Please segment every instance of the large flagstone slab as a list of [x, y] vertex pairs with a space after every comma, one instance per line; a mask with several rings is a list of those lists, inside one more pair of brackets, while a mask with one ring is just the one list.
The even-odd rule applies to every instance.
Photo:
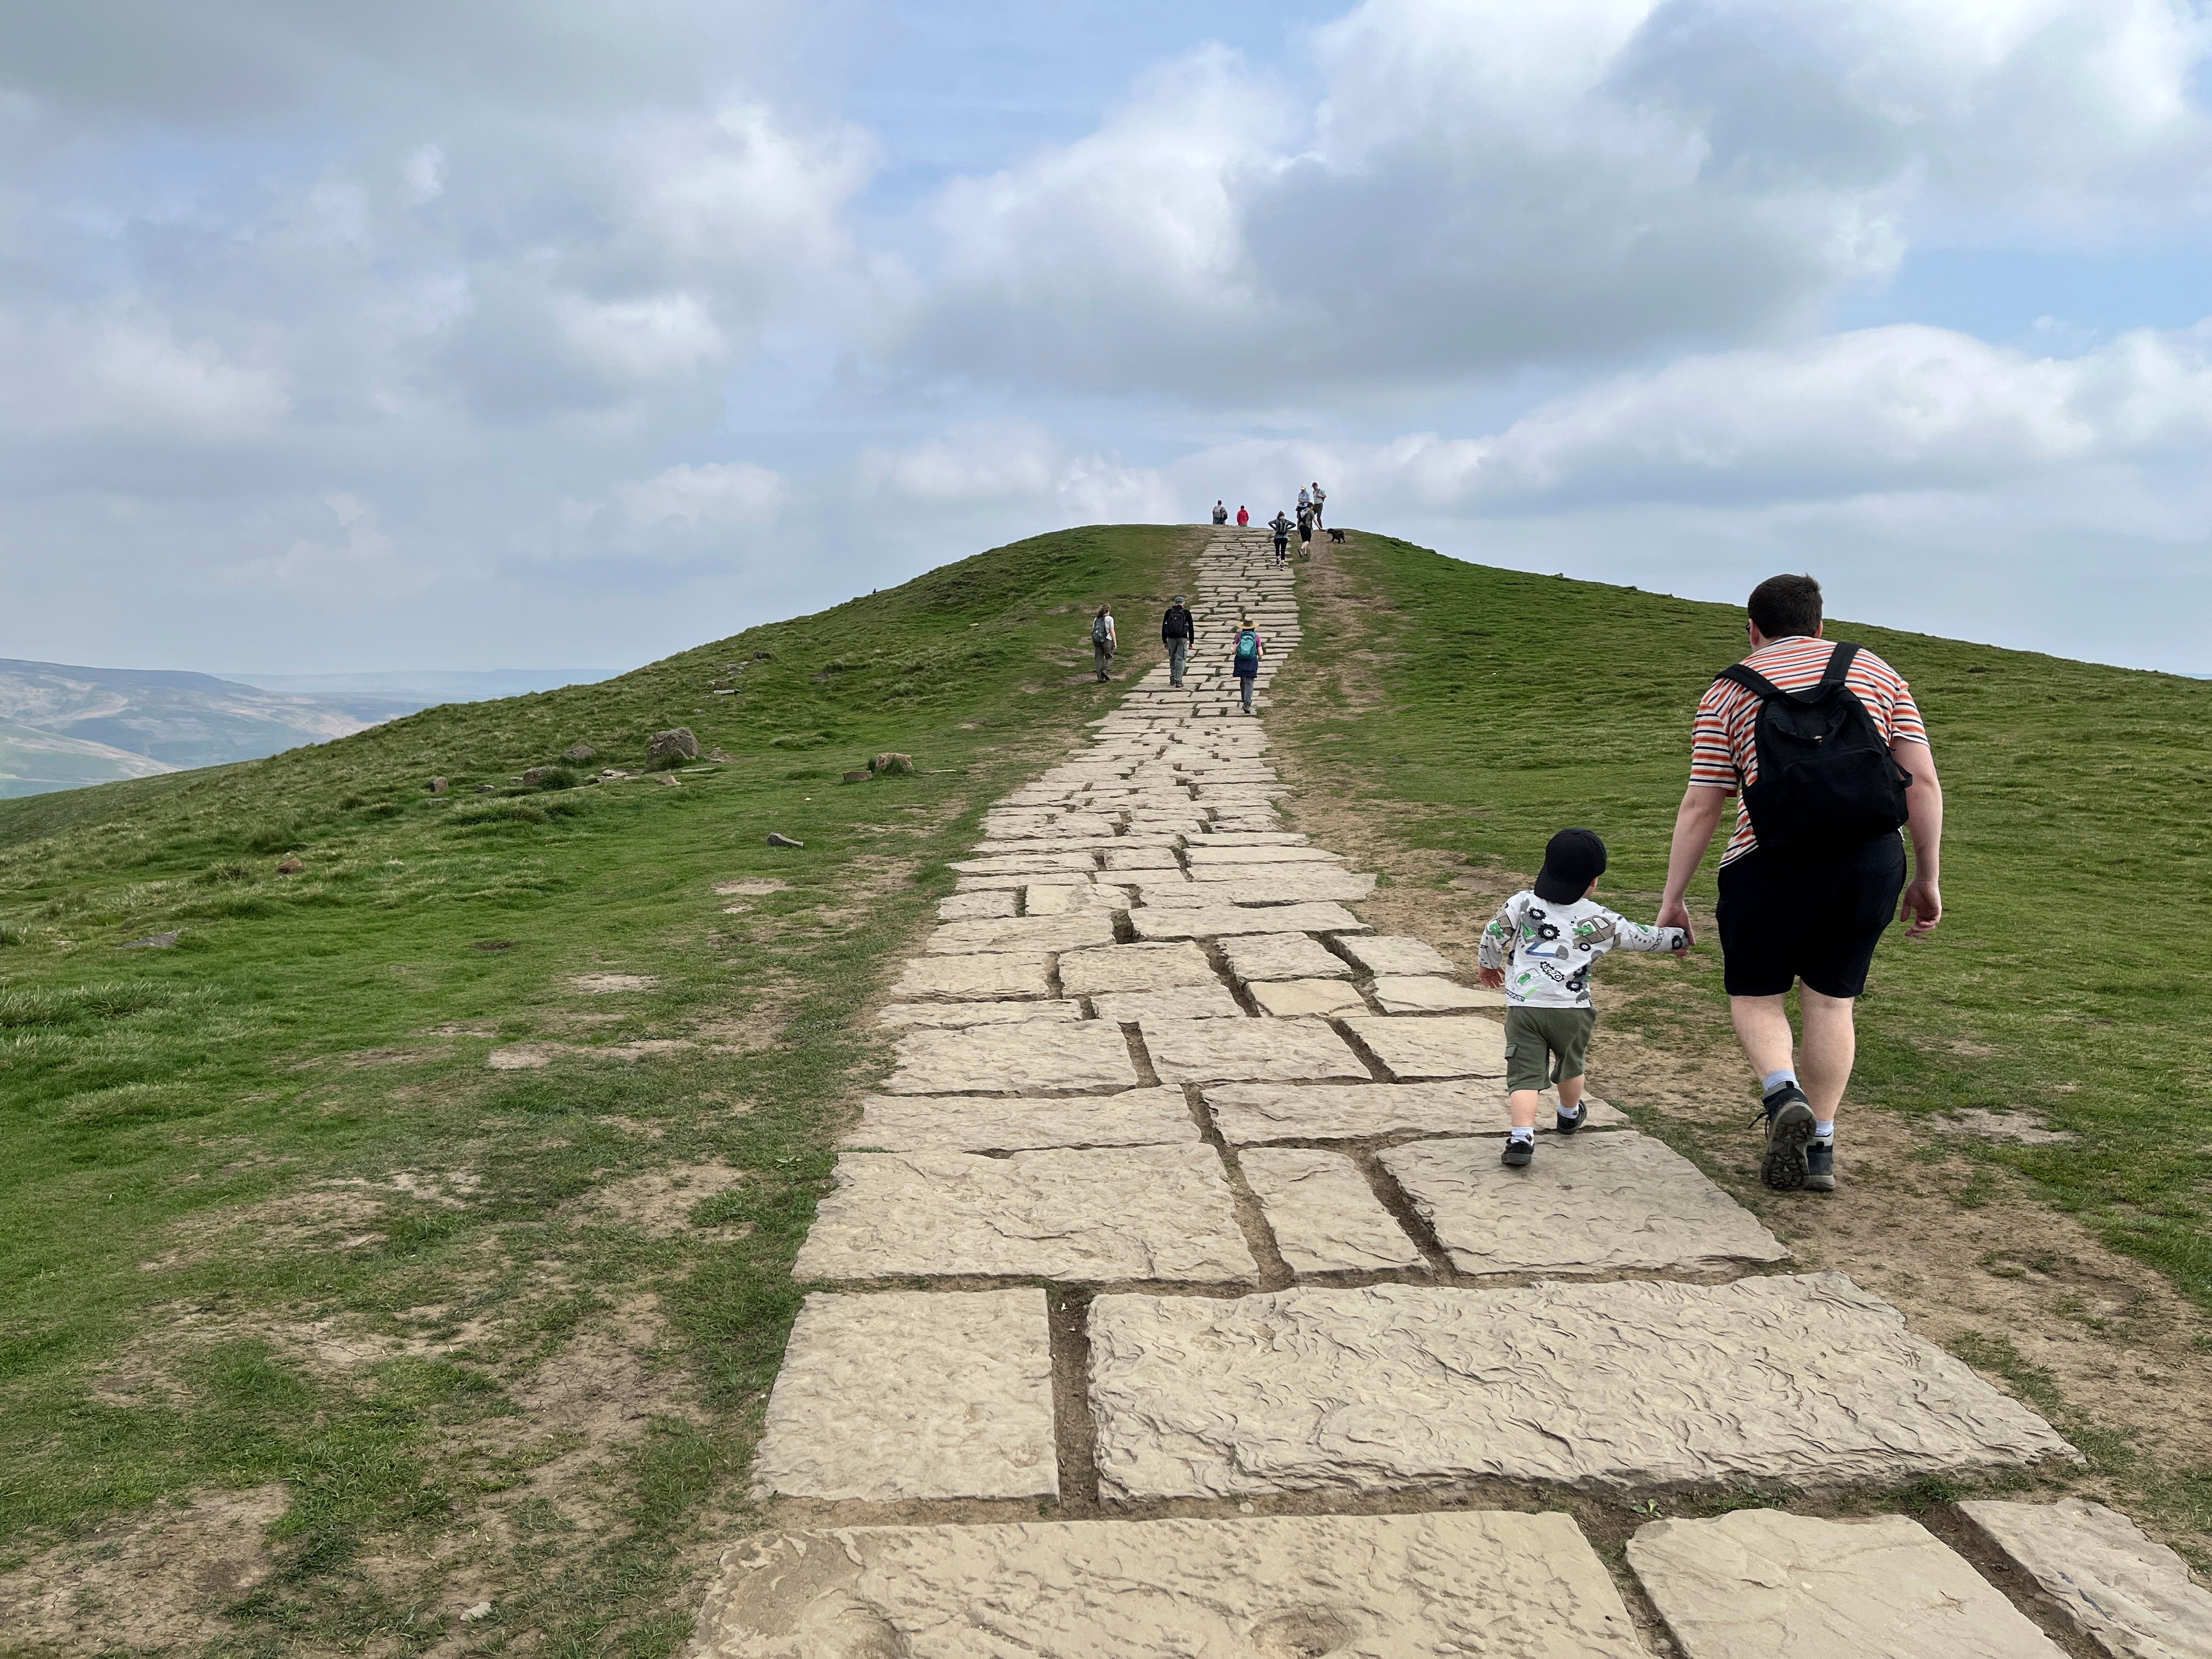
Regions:
[[1021, 1098], [960, 1097], [870, 1097], [864, 1102], [861, 1121], [842, 1138], [847, 1147], [881, 1151], [996, 1152], [1050, 1148], [1194, 1143], [1200, 1138], [1180, 1087], [1156, 1086], [1100, 1096]]
[[1350, 1158], [1329, 1151], [1303, 1148], [1254, 1148], [1240, 1155], [1239, 1163], [1249, 1187], [1259, 1200], [1285, 1262], [1297, 1273], [1419, 1267], [1426, 1264], [1421, 1252], [1383, 1206]]
[[1376, 1000], [1388, 1014], [1466, 1011], [1485, 1008], [1503, 1009], [1509, 1005], [1504, 993], [1483, 987], [1466, 987], [1439, 975], [1377, 975], [1372, 988]]
[[1898, 1515], [1843, 1522], [1771, 1510], [1745, 1509], [1711, 1520], [1658, 1521], [1639, 1529], [1626, 1547], [1629, 1561], [1688, 1659], [2060, 1659], [2063, 1650], [1958, 1555], [1916, 1522]]
[[2129, 1517], [2101, 1504], [2069, 1497], [2048, 1504], [1982, 1499], [1959, 1503], [1958, 1508], [1986, 1538], [2036, 1582], [2075, 1627], [2117, 1659], [2212, 1659], [2212, 1592], [2193, 1582], [2186, 1565], [2174, 1551], [2149, 1539]]
[[[1206, 1085], [1203, 1095], [1224, 1139], [1237, 1145], [1282, 1140], [1362, 1139], [1408, 1134], [1502, 1136], [1510, 1127], [1510, 1113], [1503, 1085], [1490, 1079], [1394, 1085], [1216, 1083]], [[1584, 1132], [1624, 1125], [1626, 1118], [1607, 1103], [1584, 1097], [1590, 1113]], [[1556, 1102], [1552, 1100], [1539, 1111], [1539, 1132], [1550, 1134]]]
[[[1358, 930], [1365, 926], [1353, 915], [1335, 903], [1312, 902], [1246, 908], [1231, 905], [1186, 908], [1147, 907], [1129, 912], [1131, 924], [1139, 940], [1161, 940], [1220, 937], [1262, 933], [1336, 933]], [[949, 924], [955, 927], [989, 927], [1006, 924]]]
[[902, 1000], [936, 998], [988, 1000], [1048, 997], [1048, 959], [1044, 952], [1007, 952], [912, 958], [906, 964], [891, 994]]
[[1344, 1022], [1377, 1057], [1395, 1079], [1402, 1082], [1470, 1076], [1502, 1078], [1506, 1071], [1503, 1023], [1478, 1016], [1348, 1016]]
[[1347, 951], [1361, 966], [1376, 975], [1449, 975], [1457, 971], [1457, 965], [1423, 940], [1406, 936], [1369, 935], [1356, 942], [1346, 941]]
[[1163, 1081], [1205, 1083], [1218, 1080], [1291, 1080], [1368, 1077], [1367, 1069], [1327, 1023], [1319, 1020], [1273, 1019], [1265, 1021], [1157, 1020], [1140, 1022], [1140, 1031], [1155, 1070]]
[[1334, 978], [1255, 981], [1248, 989], [1264, 1013], [1279, 1018], [1321, 1016], [1368, 1012], [1368, 1005], [1348, 980]]
[[1906, 1328], [1898, 1310], [1837, 1274], [1749, 1279], [1717, 1285], [1642, 1281], [1480, 1291], [1412, 1285], [1293, 1289], [1224, 1301], [1110, 1294], [1092, 1304], [1092, 1403], [1103, 1492], [1119, 1500], [1304, 1491], [1367, 1492], [1432, 1488], [1493, 1477], [1603, 1488], [1672, 1481], [1899, 1482], [1923, 1474], [2011, 1467], [2072, 1450], [2041, 1419]]
[[1297, 933], [1232, 936], [1218, 940], [1236, 978], [1244, 981], [1352, 976], [1352, 968], [1316, 941]]
[[937, 912], [939, 920], [945, 921], [1012, 917], [1016, 912], [1016, 893], [1012, 888], [958, 891], [939, 902]]
[[904, 1095], [1003, 1094], [1135, 1087], [1140, 1081], [1119, 1027], [1096, 1020], [1064, 1024], [1041, 1021], [1014, 1026], [915, 1031], [897, 1040], [898, 1068], [883, 1087], [886, 1093]]
[[[1343, 861], [1341, 854], [1322, 848], [1305, 845], [1254, 844], [1249, 842], [1240, 845], [1218, 846], [1202, 841], [1187, 848], [1187, 856], [1193, 871], [1206, 866], [1271, 863], [1305, 863], [1338, 865]], [[1227, 792], [1215, 791], [1218, 795]]]
[[1065, 1000], [977, 1000], [890, 1004], [879, 1012], [877, 1024], [886, 1028], [906, 1029], [920, 1027], [957, 1028], [1037, 1021], [1067, 1023], [1081, 1018], [1076, 1004]]
[[1175, 986], [1216, 982], [1216, 975], [1203, 951], [1193, 943], [1114, 945], [1064, 954], [1058, 963], [1063, 989], [1067, 996], [1096, 995], [1102, 993], [1154, 990]]
[[691, 1659], [1431, 1659], [1455, 1654], [1495, 1659], [1644, 1659], [1632, 1620], [1607, 1572], [1568, 1516], [1559, 1512], [1467, 1511], [1417, 1516], [1297, 1516], [848, 1528], [751, 1539], [729, 1551], [702, 1612]]
[[1058, 1496], [1049, 1335], [1044, 1291], [1033, 1286], [978, 1293], [890, 1292], [809, 1296], [797, 1318], [767, 1407], [765, 1430], [753, 1469], [756, 1494], [867, 1501]]
[[1137, 1280], [1232, 1282], [1255, 1279], [1258, 1269], [1235, 1217], [1233, 1197], [1217, 1154], [1203, 1144], [1194, 1146], [1143, 1146], [1099, 1150], [1023, 1152], [1002, 1158], [957, 1153], [845, 1153], [838, 1158], [836, 1189], [823, 1200], [793, 1272], [800, 1279], [853, 1280], [892, 1277], [997, 1275], [1090, 1282]]
[[1328, 869], [1305, 870], [1300, 867], [1287, 874], [1260, 877], [1229, 874], [1211, 867], [1194, 872], [1190, 890], [1213, 902], [1245, 905], [1269, 905], [1322, 901], [1357, 903], [1370, 896], [1376, 879], [1372, 874]]
[[1183, 1019], [1242, 1018], [1248, 1017], [1228, 989], [1218, 981], [1211, 983], [1171, 987], [1149, 991], [1103, 994], [1093, 997], [1092, 1003], [1098, 1019], [1119, 1024]]
[[1504, 1167], [1494, 1139], [1420, 1141], [1386, 1150], [1378, 1156], [1435, 1232], [1459, 1271], [1473, 1274], [1530, 1272], [1586, 1273], [1641, 1269], [1694, 1269], [1784, 1260], [1790, 1254], [1756, 1218], [1671, 1148], [1632, 1129], [1611, 1133], [1555, 1137], [1540, 1150], [1533, 1168]]
[[1114, 938], [1113, 915], [1104, 907], [1094, 907], [1064, 915], [977, 920], [942, 924], [930, 934], [926, 948], [931, 954], [1064, 951], [1110, 944]]
[[1088, 851], [1038, 850], [954, 860], [950, 866], [957, 874], [974, 875], [1090, 871], [1097, 867], [1097, 859]]

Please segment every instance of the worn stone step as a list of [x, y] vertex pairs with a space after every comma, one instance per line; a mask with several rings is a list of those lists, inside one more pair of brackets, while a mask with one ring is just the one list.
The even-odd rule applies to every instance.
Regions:
[[2073, 1626], [2117, 1659], [2212, 1659], [2212, 1592], [2193, 1582], [2187, 1565], [2174, 1551], [2149, 1539], [2129, 1517], [2100, 1503], [2065, 1498], [2051, 1504], [1984, 1500], [1961, 1502], [1958, 1507], [1989, 1540], [2032, 1578]]
[[1017, 1025], [911, 1031], [896, 1041], [897, 1068], [882, 1086], [884, 1092], [896, 1095], [1011, 1094], [1125, 1089], [1141, 1082], [1119, 1026], [1096, 1021], [1065, 1023], [1038, 1021]]
[[1249, 1188], [1257, 1198], [1285, 1263], [1296, 1273], [1410, 1269], [1426, 1266], [1422, 1253], [1378, 1200], [1364, 1176], [1347, 1157], [1330, 1151], [1304, 1148], [1252, 1148], [1238, 1158]]
[[1756, 1218], [1671, 1148], [1632, 1129], [1615, 1133], [1553, 1138], [1539, 1151], [1533, 1168], [1510, 1169], [1500, 1164], [1498, 1143], [1491, 1139], [1418, 1141], [1386, 1150], [1378, 1158], [1432, 1229], [1458, 1271], [1473, 1274], [1715, 1268], [1786, 1260], [1790, 1253]]
[[837, 1160], [836, 1188], [823, 1200], [793, 1271], [799, 1280], [857, 1280], [903, 1277], [1014, 1276], [1074, 1282], [1166, 1281], [1231, 1283], [1255, 1281], [1258, 1268], [1236, 1218], [1234, 1198], [1217, 1154], [1203, 1144], [1193, 1146], [1133, 1146], [1088, 1151], [1023, 1151], [1004, 1158], [957, 1152], [845, 1153]]
[[1480, 1016], [1348, 1016], [1343, 1023], [1376, 1055], [1395, 1079], [1402, 1082], [1462, 1077], [1503, 1077], [1506, 1067], [1503, 1024]]
[[1032, 1286], [987, 1292], [809, 1295], [793, 1326], [767, 1410], [764, 1433], [753, 1469], [755, 1494], [868, 1501], [1058, 1496], [1048, 1310], [1042, 1289]]
[[[1364, 1139], [1405, 1134], [1499, 1136], [1510, 1126], [1506, 1095], [1500, 1083], [1486, 1078], [1413, 1084], [1322, 1084], [1211, 1083], [1202, 1094], [1223, 1136], [1233, 1145], [1284, 1140]], [[1626, 1117], [1604, 1101], [1584, 1097], [1589, 1113], [1586, 1132], [1623, 1126]], [[1548, 1137], [1555, 1119], [1556, 1097], [1547, 1097], [1540, 1109], [1537, 1127]], [[1486, 1142], [1494, 1158], [1496, 1141]]]
[[1566, 1515], [1466, 1510], [1438, 1515], [1103, 1521], [823, 1530], [751, 1539], [726, 1554], [700, 1619], [691, 1659], [1432, 1659], [1455, 1654], [1495, 1659], [1643, 1659], [1632, 1620], [1601, 1561]]
[[1627, 1545], [1628, 1560], [1688, 1659], [2060, 1659], [2063, 1651], [1960, 1557], [1916, 1522], [1899, 1515], [1836, 1522], [1774, 1510], [1746, 1509], [1711, 1520], [1664, 1520], [1641, 1528]]
[[1163, 1081], [1205, 1083], [1225, 1079], [1281, 1080], [1368, 1077], [1366, 1067], [1326, 1021], [1310, 1019], [1273, 1019], [1266, 1021], [1152, 1020], [1140, 1022], [1139, 1028], [1155, 1071]]
[[871, 1097], [864, 1101], [860, 1122], [844, 1135], [842, 1144], [850, 1149], [895, 1152], [1005, 1152], [1060, 1148], [1196, 1143], [1200, 1138], [1180, 1088], [1161, 1086], [1101, 1096], [1025, 1098], [957, 1097]]
[[1120, 1294], [1100, 1297], [1091, 1306], [1092, 1403], [1102, 1491], [1120, 1501], [1304, 1491], [1370, 1492], [1444, 1486], [1492, 1477], [1600, 1487], [1679, 1481], [1898, 1482], [1927, 1474], [1999, 1468], [2075, 1453], [2045, 1422], [1907, 1328], [1897, 1310], [1836, 1274], [1750, 1279], [1717, 1285], [1638, 1282], [1486, 1291], [1412, 1285], [1297, 1289], [1218, 1300]]

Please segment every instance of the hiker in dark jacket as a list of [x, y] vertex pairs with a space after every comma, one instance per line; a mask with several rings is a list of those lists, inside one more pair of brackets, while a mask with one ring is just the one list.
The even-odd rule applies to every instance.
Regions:
[[1194, 619], [1186, 607], [1185, 597], [1178, 594], [1163, 617], [1162, 638], [1168, 652], [1171, 688], [1181, 688], [1188, 655], [1195, 639]]
[[1274, 554], [1278, 564], [1284, 562], [1287, 556], [1287, 542], [1289, 534], [1293, 526], [1292, 522], [1279, 510], [1268, 526], [1273, 531]]

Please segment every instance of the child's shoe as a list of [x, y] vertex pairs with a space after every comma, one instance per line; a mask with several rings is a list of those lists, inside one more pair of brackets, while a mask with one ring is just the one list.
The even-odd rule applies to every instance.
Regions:
[[1528, 1168], [1532, 1163], [1534, 1152], [1534, 1138], [1523, 1139], [1509, 1135], [1502, 1156], [1502, 1163], [1505, 1167], [1516, 1169]]
[[1587, 1122], [1588, 1107], [1586, 1103], [1579, 1103], [1571, 1115], [1562, 1109], [1558, 1114], [1555, 1125], [1556, 1133], [1562, 1135], [1574, 1134]]

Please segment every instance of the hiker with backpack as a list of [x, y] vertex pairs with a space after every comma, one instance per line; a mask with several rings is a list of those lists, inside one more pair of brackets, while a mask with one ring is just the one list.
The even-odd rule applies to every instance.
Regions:
[[1091, 629], [1091, 636], [1097, 680], [1103, 684], [1109, 679], [1109, 669], [1117, 649], [1115, 623], [1109, 605], [1102, 604], [1096, 614]]
[[1253, 702], [1255, 681], [1264, 651], [1264, 642], [1249, 617], [1241, 618], [1232, 652], [1232, 672], [1238, 681], [1243, 714], [1250, 714], [1255, 712]]
[[1228, 519], [1228, 514], [1223, 501], [1218, 500], [1212, 514], [1212, 523], [1217, 526], [1224, 526]]
[[[1717, 917], [1735, 1030], [1760, 1083], [1765, 1139], [1761, 1179], [1776, 1190], [1834, 1191], [1835, 1117], [1856, 1057], [1854, 1011], [1881, 933], [1900, 914], [1916, 939], [1939, 924], [1942, 795], [1925, 729], [1907, 683], [1874, 653], [1825, 640], [1820, 587], [1810, 575], [1779, 575], [1759, 584], [1747, 601], [1748, 655], [1715, 680], [1696, 711], [1691, 781], [1678, 811], [1658, 925], [1690, 928], [1684, 897], [1732, 793], [1740, 799], [1735, 830], [1720, 862]], [[1790, 1024], [1785, 996], [1799, 986], [1803, 1032], [1799, 1044]], [[1910, 834], [1914, 867], [1909, 884], [1901, 830]]]
[[1275, 560], [1279, 566], [1286, 562], [1288, 534], [1292, 527], [1291, 521], [1279, 510], [1268, 526], [1273, 532], [1273, 546]]
[[1297, 518], [1297, 528], [1300, 543], [1300, 556], [1302, 560], [1310, 558], [1310, 550], [1315, 520], [1310, 506], [1302, 506]]
[[1189, 652], [1195, 641], [1194, 623], [1182, 595], [1177, 595], [1164, 616], [1162, 625], [1162, 638], [1168, 653], [1171, 689], [1181, 689]]

